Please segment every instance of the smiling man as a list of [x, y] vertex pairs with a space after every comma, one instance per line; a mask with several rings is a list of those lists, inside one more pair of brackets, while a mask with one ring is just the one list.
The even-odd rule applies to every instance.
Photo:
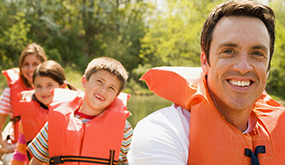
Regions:
[[189, 68], [183, 73], [176, 68], [155, 68], [148, 71], [142, 78], [153, 92], [175, 103], [171, 106], [157, 111], [140, 121], [135, 128], [128, 159], [131, 165], [179, 165], [192, 164], [207, 165], [211, 164], [215, 165], [226, 164], [236, 165], [247, 164], [257, 165], [278, 164], [285, 164], [284, 140], [285, 136], [285, 120], [284, 107], [274, 100], [264, 91], [270, 67], [270, 62], [274, 51], [275, 33], [274, 12], [267, 6], [248, 0], [233, 0], [218, 5], [210, 14], [204, 24], [201, 35], [201, 69]]

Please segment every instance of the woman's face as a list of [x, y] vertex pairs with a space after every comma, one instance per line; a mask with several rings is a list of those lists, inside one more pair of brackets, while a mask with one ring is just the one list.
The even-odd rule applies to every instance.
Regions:
[[37, 54], [30, 54], [25, 56], [22, 64], [22, 67], [20, 68], [22, 72], [22, 74], [27, 81], [29, 85], [33, 86], [32, 80], [33, 78], [33, 73], [37, 66], [41, 63], [40, 59], [35, 55]]

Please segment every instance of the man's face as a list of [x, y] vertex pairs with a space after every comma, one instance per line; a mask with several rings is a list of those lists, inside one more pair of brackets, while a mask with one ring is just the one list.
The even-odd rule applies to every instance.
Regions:
[[213, 32], [213, 37], [210, 48], [209, 59], [209, 64], [207, 63], [206, 56], [202, 51], [201, 60], [203, 70], [207, 75], [207, 82], [212, 100], [219, 111], [236, 111], [251, 110], [252, 107], [255, 101], [261, 94], [265, 88], [268, 75], [268, 71], [270, 51], [270, 38], [265, 25], [260, 19], [251, 17], [239, 16], [232, 16], [228, 17], [223, 17], [217, 24]]

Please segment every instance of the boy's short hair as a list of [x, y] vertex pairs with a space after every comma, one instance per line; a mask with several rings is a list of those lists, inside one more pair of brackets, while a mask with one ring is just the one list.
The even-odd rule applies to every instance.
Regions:
[[122, 64], [118, 61], [112, 58], [106, 57], [101, 57], [93, 59], [91, 62], [90, 61], [85, 71], [84, 75], [86, 76], [86, 79], [88, 82], [92, 74], [96, 73], [99, 70], [105, 70], [116, 76], [120, 80], [121, 84], [120, 88], [118, 93], [120, 93], [124, 88], [126, 84], [128, 78], [128, 74], [126, 70]]

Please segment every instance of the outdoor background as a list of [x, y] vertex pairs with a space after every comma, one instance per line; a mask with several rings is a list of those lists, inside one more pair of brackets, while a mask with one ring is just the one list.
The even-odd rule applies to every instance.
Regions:
[[[96, 57], [103, 56], [113, 57], [121, 62], [128, 71], [130, 76], [125, 91], [132, 95], [128, 103], [128, 108], [133, 114], [129, 119], [134, 128], [138, 121], [150, 113], [163, 107], [171, 105], [171, 103], [152, 94], [146, 87], [145, 83], [138, 80], [149, 68], [160, 66], [200, 66], [200, 34], [204, 20], [215, 6], [224, 1], [216, 0], [122, 0], [2, 0], [0, 4], [0, 70], [18, 66], [18, 57], [25, 46], [33, 42], [40, 44], [45, 50], [49, 59], [56, 60], [64, 67], [69, 82], [82, 89], [80, 79], [89, 61]], [[276, 11], [276, 38], [275, 53], [272, 60], [271, 67], [266, 89], [269, 94], [282, 103], [285, 98], [285, 29], [285, 0], [262, 0], [258, 2], [266, 3]], [[0, 93], [7, 85], [4, 76], [0, 76]]]

